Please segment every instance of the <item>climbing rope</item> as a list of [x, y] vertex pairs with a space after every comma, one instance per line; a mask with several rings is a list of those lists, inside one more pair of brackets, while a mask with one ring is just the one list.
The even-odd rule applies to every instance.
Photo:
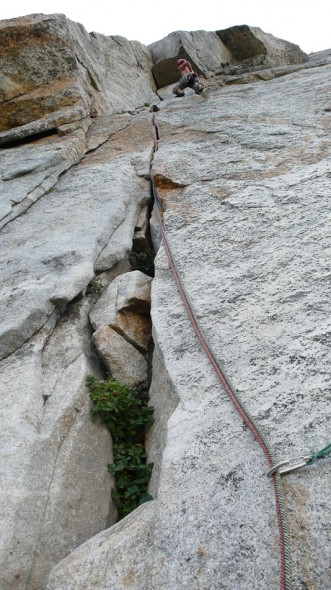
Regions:
[[[261, 433], [236, 393], [224, 371], [217, 360], [215, 355], [212, 350], [208, 345], [196, 318], [193, 307], [177, 272], [173, 256], [166, 235], [159, 204], [159, 199], [154, 182], [152, 180], [152, 186], [154, 201], [158, 216], [161, 233], [163, 242], [167, 256], [169, 265], [171, 269], [180, 295], [194, 330], [203, 349], [207, 357], [211, 363], [225, 391], [240, 415], [261, 447], [270, 468], [274, 467], [274, 462], [268, 446]], [[277, 470], [272, 476], [273, 485], [279, 534], [280, 556], [280, 590], [292, 590], [292, 564], [289, 535], [287, 526], [284, 502], [284, 494], [280, 475]], [[154, 151], [158, 151], [158, 143], [159, 135], [154, 116], [153, 119], [154, 143]]]
[[[280, 558], [280, 590], [292, 590], [292, 566], [290, 540], [287, 526], [283, 488], [281, 480], [281, 475], [310, 464], [314, 463], [327, 456], [331, 451], [331, 443], [313, 455], [306, 457], [301, 457], [275, 464], [268, 445], [259, 429], [232, 385], [224, 370], [206, 339], [196, 317], [191, 301], [178, 274], [172, 253], [166, 236], [165, 229], [160, 209], [158, 193], [153, 181], [152, 186], [155, 206], [157, 211], [162, 238], [169, 265], [171, 269], [180, 295], [195, 333], [206, 355], [213, 367], [226, 393], [263, 451], [269, 466], [268, 476], [272, 478], [279, 534]], [[154, 137], [154, 151], [158, 151], [158, 141], [159, 137], [158, 130], [153, 119]]]
[[[261, 447], [271, 469], [274, 463], [271, 453], [266, 442], [252, 418], [232, 386], [229, 380], [220, 364], [217, 360], [210, 346], [206, 344], [206, 339], [199, 325], [189, 298], [179, 277], [174, 263], [174, 259], [167, 240], [159, 206], [159, 201], [157, 191], [153, 182], [152, 184], [155, 204], [158, 215], [162, 237], [169, 264], [171, 269], [180, 295], [194, 330], [203, 349], [214, 369], [225, 391], [240, 415]], [[284, 503], [284, 498], [280, 474], [277, 472], [272, 476], [279, 533], [280, 553], [280, 590], [292, 590], [291, 573], [292, 569], [289, 536], [287, 528], [286, 517]]]

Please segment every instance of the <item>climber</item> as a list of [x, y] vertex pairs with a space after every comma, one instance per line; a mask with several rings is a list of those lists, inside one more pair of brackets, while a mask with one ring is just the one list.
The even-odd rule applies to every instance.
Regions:
[[181, 74], [181, 77], [178, 84], [173, 88], [173, 92], [176, 97], [181, 97], [185, 96], [184, 89], [188, 87], [193, 89], [195, 93], [204, 96], [203, 91], [205, 87], [201, 80], [198, 77], [198, 73], [194, 72], [190, 63], [190, 62], [184, 59], [179, 59], [177, 62], [178, 69]]

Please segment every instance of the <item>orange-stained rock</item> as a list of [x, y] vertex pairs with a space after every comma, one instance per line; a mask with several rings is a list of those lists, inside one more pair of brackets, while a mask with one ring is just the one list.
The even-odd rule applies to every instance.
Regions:
[[152, 327], [150, 319], [134, 312], [127, 311], [123, 313], [119, 312], [116, 314], [114, 323], [112, 327], [127, 340], [137, 347], [147, 352], [151, 337], [151, 333]]
[[151, 337], [151, 322], [149, 317], [151, 296], [151, 286], [152, 278], [139, 271], [132, 271], [119, 276], [111, 283], [91, 310], [90, 314], [90, 318], [92, 326], [96, 330], [104, 326], [109, 326], [124, 338], [128, 342], [139, 350], [146, 352], [148, 349]]
[[86, 117], [110, 113], [119, 113], [132, 110], [156, 99], [154, 92], [155, 84], [151, 71], [151, 55], [147, 47], [135, 41], [131, 42], [122, 37], [108, 37], [94, 33], [89, 34], [82, 25], [71, 21], [61, 14], [50, 15], [37, 14], [8, 20], [0, 21], [0, 95], [1, 116], [0, 125], [0, 143], [6, 143], [44, 132]]
[[[79, 106], [84, 108], [88, 115], [88, 104], [83, 89], [80, 85], [80, 73], [73, 45], [70, 36], [67, 19], [62, 15], [51, 16], [35, 15], [0, 22], [0, 65], [1, 69], [0, 90], [1, 112], [0, 131], [6, 131], [40, 119], [65, 107]], [[53, 125], [57, 126], [54, 120]]]

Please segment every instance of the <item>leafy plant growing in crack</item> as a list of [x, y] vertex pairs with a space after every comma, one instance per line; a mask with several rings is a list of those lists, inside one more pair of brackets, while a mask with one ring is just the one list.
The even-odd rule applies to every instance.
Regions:
[[131, 266], [132, 270], [138, 270], [152, 277], [154, 276], [154, 265], [155, 253], [153, 249], [149, 249], [141, 252], [137, 252], [131, 251], [129, 254], [129, 259]]
[[92, 278], [87, 287], [86, 293], [88, 294], [93, 293], [100, 293], [103, 287], [101, 283], [95, 278]]
[[145, 388], [135, 388], [124, 385], [111, 378], [103, 381], [96, 379], [92, 376], [87, 376], [87, 384], [92, 402], [92, 418], [101, 420], [107, 427], [111, 434], [113, 442], [113, 463], [107, 466], [109, 471], [114, 475], [116, 487], [112, 492], [112, 497], [118, 509], [120, 519], [125, 516], [141, 504], [153, 498], [147, 491], [149, 481], [153, 467], [152, 463], [147, 464], [144, 442], [145, 436], [145, 428], [153, 423], [153, 415], [154, 409], [148, 405], [148, 395]]

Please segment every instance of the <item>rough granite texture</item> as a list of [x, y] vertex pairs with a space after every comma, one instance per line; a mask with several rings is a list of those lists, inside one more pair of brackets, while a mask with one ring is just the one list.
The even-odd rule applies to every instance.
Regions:
[[158, 89], [178, 81], [177, 59], [182, 58], [188, 59], [195, 71], [209, 79], [223, 71], [225, 72], [227, 67], [231, 70], [235, 64], [246, 64], [252, 69], [261, 65], [274, 66], [296, 64], [307, 61], [308, 57], [297, 45], [277, 38], [263, 31], [259, 28], [242, 25], [214, 32], [200, 31], [178, 31], [171, 33], [164, 38], [149, 45], [154, 64], [152, 70]]
[[[38, 139], [28, 144], [1, 150], [0, 164], [5, 195], [25, 204], [24, 215], [13, 206], [14, 215], [1, 230], [1, 320], [0, 405], [1, 427], [0, 464], [0, 511], [1, 515], [0, 590], [43, 590], [49, 570], [76, 547], [115, 521], [117, 514], [109, 498], [113, 482], [106, 465], [112, 461], [111, 443], [108, 431], [91, 421], [89, 397], [84, 378], [91, 373], [101, 378], [100, 359], [92, 342], [92, 331], [88, 314], [97, 294], [92, 294], [88, 286], [102, 253], [111, 251], [110, 272], [104, 272], [99, 284], [106, 286], [118, 273], [129, 271], [125, 257], [131, 248], [136, 219], [151, 197], [148, 180], [139, 176], [136, 170], [149, 167], [153, 145], [151, 115], [146, 111], [133, 117], [128, 114], [96, 119], [83, 136], [83, 129], [73, 131], [60, 137], [56, 135]], [[58, 178], [49, 192], [41, 186], [53, 171]], [[146, 360], [135, 348], [131, 347], [144, 364], [139, 380], [146, 380]], [[68, 168], [80, 157], [80, 162], [60, 177], [60, 167]], [[30, 199], [41, 181], [38, 198]], [[118, 227], [127, 227], [120, 240]], [[124, 263], [113, 267], [114, 261], [122, 259]], [[132, 359], [126, 359], [128, 371]]]
[[[277, 460], [321, 449], [330, 439], [330, 157], [330, 51], [311, 56], [308, 62], [269, 68], [241, 63], [210, 81], [209, 101], [193, 95], [177, 101], [166, 88], [158, 107], [146, 105], [156, 99], [150, 50], [137, 42], [87, 32], [61, 15], [33, 15], [0, 23], [0, 100], [2, 107], [0, 169], [1, 224], [0, 437], [0, 590], [218, 590], [275, 590], [279, 588], [279, 547], [273, 491], [263, 454], [224, 393], [193, 332], [170, 273], [163, 246], [159, 248], [152, 287], [153, 367], [149, 367], [149, 278], [130, 267], [130, 249], [137, 251], [152, 237], [157, 250], [160, 236], [153, 211], [150, 234], [145, 221], [151, 202], [150, 173], [158, 189], [172, 251], [202, 327], [231, 380], [263, 432]], [[149, 490], [155, 498], [118, 523], [110, 495], [114, 483], [106, 468], [113, 458], [108, 431], [91, 420], [89, 395], [84, 382], [89, 373], [101, 378], [110, 371], [135, 383], [151, 379], [150, 395], [156, 419], [146, 438], [149, 460], [155, 463]], [[331, 587], [329, 559], [331, 513], [329, 498], [331, 462], [329, 458], [283, 478], [293, 558], [294, 590], [325, 590]], [[210, 47], [222, 43], [217, 33], [195, 32], [185, 36], [204, 67], [219, 59]], [[267, 43], [265, 33], [257, 44], [251, 27], [238, 27], [233, 38], [237, 58], [249, 38], [254, 46]], [[159, 149], [154, 155], [153, 117], [158, 125]]]
[[307, 55], [301, 50], [299, 46], [264, 32], [258, 27], [250, 27], [246, 25], [229, 27], [228, 29], [216, 31], [217, 34], [236, 60], [240, 62], [254, 58], [264, 56], [267, 64], [271, 66], [286, 64], [293, 64], [307, 61]]
[[158, 99], [154, 93], [155, 85], [151, 71], [152, 62], [150, 53], [147, 47], [135, 41], [131, 42], [120, 36], [106, 36], [95, 33], [87, 33], [83, 26], [68, 19], [62, 14], [49, 15], [36, 14], [23, 17], [0, 21], [0, 101], [2, 115], [0, 125], [0, 144], [17, 140], [23, 137], [47, 131], [89, 116], [119, 113], [141, 107], [146, 103]]
[[[156, 117], [160, 137], [159, 148], [154, 158], [152, 172], [163, 206], [166, 229], [176, 263], [202, 327], [227, 374], [265, 436], [277, 460], [317, 451], [330, 441], [330, 233], [329, 229], [331, 176], [330, 159], [330, 54], [320, 65], [278, 79], [213, 91], [208, 102], [194, 96], [164, 101]], [[104, 564], [104, 578], [101, 582], [96, 549], [100, 537], [95, 537], [57, 566], [50, 575], [47, 590], [79, 590], [115, 588], [178, 589], [275, 590], [279, 588], [279, 544], [272, 484], [266, 476], [268, 467], [260, 449], [222, 389], [195, 336], [176, 289], [162, 246], [156, 260], [156, 274], [152, 289], [152, 317], [156, 351], [154, 371], [164, 362], [166, 377], [162, 387], [151, 386], [151, 403], [156, 407], [156, 422], [149, 441], [155, 457], [163, 456], [151, 485], [154, 496], [147, 525], [138, 511], [135, 523], [151, 536], [146, 554], [130, 536], [134, 513], [121, 526], [102, 533], [100, 559]], [[294, 589], [329, 589], [331, 582], [329, 558], [331, 513], [329, 499], [331, 463], [329, 459], [283, 477], [287, 515], [292, 547]], [[125, 526], [128, 532], [125, 549], [120, 553]], [[132, 568], [130, 580], [122, 577], [130, 564]], [[140, 574], [143, 563], [146, 576], [142, 585]], [[162, 420], [164, 413], [169, 416], [166, 426]]]
[[89, 397], [84, 384], [87, 375], [98, 370], [98, 363], [92, 347], [88, 344], [91, 338], [88, 317], [88, 301], [73, 305], [68, 313], [69, 317], [57, 321], [56, 313], [29, 341], [0, 363], [1, 418], [0, 471], [1, 490], [0, 505], [1, 550], [0, 587], [4, 589], [42, 588], [50, 568], [78, 545], [114, 521], [115, 515], [109, 497], [112, 479], [106, 469], [105, 456], [112, 462], [111, 446], [108, 433], [105, 429], [91, 423]]
[[[1, 300], [5, 310], [1, 327], [0, 358], [7, 356], [41, 327], [56, 306], [64, 305], [82, 291], [94, 276], [94, 263], [119, 225], [123, 223], [129, 205], [134, 202], [143, 206], [150, 200], [148, 181], [137, 175], [135, 168], [137, 159], [149, 158], [152, 148], [152, 132], [150, 114], [143, 114], [134, 118], [135, 140], [131, 138], [132, 129], [124, 129], [122, 139], [120, 134], [116, 134], [114, 141], [104, 143], [99, 150], [88, 155], [60, 181], [53, 191], [46, 194], [22, 216], [3, 228], [0, 240], [3, 257], [1, 268], [3, 282], [1, 288]], [[147, 152], [141, 150], [145, 141]], [[132, 220], [132, 234], [136, 221]]]
[[[226, 372], [268, 440], [277, 460], [317, 451], [330, 441], [330, 257], [330, 126], [330, 64], [319, 69], [299, 72], [277, 80], [219, 91], [201, 106], [194, 98], [187, 98], [187, 109], [173, 103], [159, 112], [157, 121], [161, 142], [152, 165], [165, 210], [165, 222], [175, 259], [203, 329]], [[169, 581], [165, 548], [175, 521], [182, 538], [173, 544], [172, 556], [173, 587], [179, 587], [174, 562], [181, 568], [183, 587], [278, 588], [277, 534], [271, 484], [263, 475], [266, 470], [264, 458], [219, 386], [208, 389], [211, 371], [193, 347], [193, 336], [178, 299], [161, 249], [158, 260], [159, 275], [153, 283], [152, 312], [155, 335], [181, 401], [169, 422], [168, 443], [164, 451], [158, 500], [163, 507], [168, 492], [162, 482], [171, 481], [178, 510], [162, 520], [156, 542], [166, 563], [152, 575], [151, 588], [166, 588]], [[295, 588], [329, 588], [331, 581], [329, 557], [331, 509], [325, 494], [330, 484], [331, 461], [327, 460], [283, 478], [292, 546]], [[178, 489], [182, 484], [194, 498], [202, 470], [203, 488], [191, 505], [194, 517], [182, 516], [179, 507], [186, 497]], [[204, 565], [199, 568], [183, 558], [192, 540], [205, 547]], [[218, 562], [218, 579], [213, 577], [214, 552], [222, 546], [225, 554]], [[179, 426], [191, 421], [184, 434]], [[202, 586], [196, 580], [203, 574]], [[209, 527], [210, 541], [205, 545]]]

